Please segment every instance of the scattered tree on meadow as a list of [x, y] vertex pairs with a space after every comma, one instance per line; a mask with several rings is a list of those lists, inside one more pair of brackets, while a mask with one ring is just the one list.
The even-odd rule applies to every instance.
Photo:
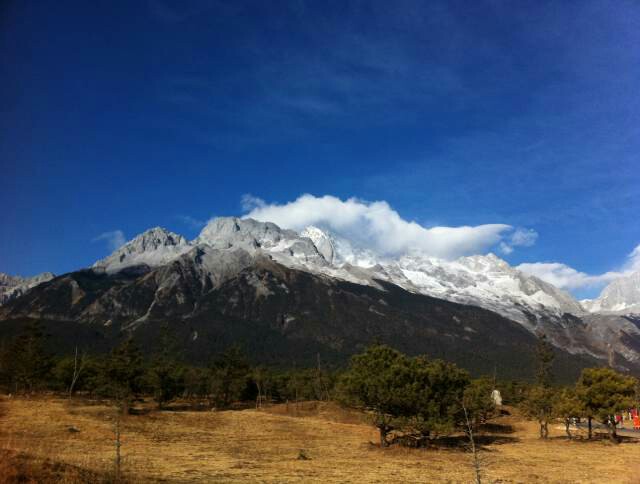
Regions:
[[211, 377], [209, 369], [190, 366], [187, 366], [184, 371], [184, 380], [185, 396], [190, 399], [199, 398], [206, 398], [209, 394]]
[[353, 356], [349, 369], [343, 376], [341, 383], [343, 394], [347, 402], [361, 406], [370, 411], [374, 425], [378, 428], [380, 436], [380, 445], [385, 448], [388, 444], [387, 437], [392, 430], [402, 429], [411, 433], [417, 432], [424, 437], [449, 432], [465, 419], [461, 404], [464, 390], [469, 382], [468, 374], [453, 364], [438, 360], [430, 361], [423, 357], [410, 358], [393, 349], [383, 345], [370, 346], [364, 353]]
[[535, 385], [529, 391], [527, 397], [521, 404], [521, 408], [525, 416], [536, 420], [540, 427], [540, 438], [544, 439], [548, 438], [549, 433], [548, 429], [548, 425], [553, 416], [553, 405], [554, 393], [552, 389], [539, 385]]
[[508, 380], [498, 384], [504, 404], [511, 405], [519, 405], [525, 399], [529, 389], [529, 385], [525, 382], [516, 380]]
[[[464, 402], [464, 400], [462, 406], [465, 421], [464, 422], [464, 429], [469, 441], [469, 445], [473, 458], [473, 466], [475, 481], [474, 479], [475, 484], [482, 484], [482, 477], [483, 475], [481, 462], [478, 450], [476, 446], [474, 434], [474, 427]], [[496, 385], [491, 384], [491, 388]]]
[[44, 332], [40, 323], [35, 320], [26, 325], [22, 333], [18, 335], [8, 347], [6, 367], [10, 380], [15, 391], [23, 390], [30, 392], [36, 390], [46, 383], [50, 375], [53, 364], [53, 359], [44, 346]]
[[183, 393], [184, 389], [184, 367], [178, 362], [179, 354], [178, 345], [175, 336], [167, 326], [163, 325], [160, 331], [158, 348], [152, 358], [149, 370], [150, 383], [154, 393], [154, 397], [160, 409], [164, 405]]
[[552, 411], [553, 415], [563, 420], [565, 427], [565, 431], [569, 440], [573, 438], [570, 427], [570, 426], [573, 419], [581, 418], [585, 413], [585, 409], [582, 402], [578, 396], [574, 388], [565, 388], [556, 394], [552, 404]]
[[[440, 360], [429, 360], [424, 357], [409, 358], [411, 373], [408, 377], [412, 378], [404, 392], [409, 398], [409, 402], [415, 415], [409, 419], [410, 426], [419, 432], [423, 436], [433, 437], [442, 434], [447, 434], [464, 424], [465, 420], [462, 404], [464, 393], [470, 381], [468, 373], [454, 364]], [[480, 405], [476, 400], [475, 404]]]
[[352, 357], [349, 369], [343, 376], [342, 383], [344, 395], [348, 402], [362, 406], [372, 413], [372, 420], [380, 435], [380, 444], [382, 448], [388, 445], [387, 436], [398, 424], [400, 419], [404, 417], [411, 417], [415, 412], [408, 401], [405, 391], [412, 384], [413, 380], [407, 357], [399, 352], [387, 346], [381, 345], [375, 345], [367, 348], [365, 352]]
[[553, 347], [544, 333], [539, 333], [535, 352], [536, 370], [536, 384], [543, 387], [548, 388], [552, 386], [553, 382], [552, 368], [555, 355]]
[[577, 385], [577, 394], [588, 416], [595, 418], [607, 427], [611, 441], [617, 444], [618, 440], [616, 430], [615, 416], [633, 406], [637, 382], [635, 378], [623, 375], [609, 368], [589, 368], [583, 370]]
[[7, 389], [9, 392], [12, 385], [13, 379], [11, 372], [11, 361], [10, 346], [5, 339], [0, 341], [0, 387]]
[[256, 401], [256, 408], [260, 408], [267, 400], [267, 394], [271, 385], [270, 376], [268, 369], [262, 366], [258, 366], [252, 370], [251, 377], [256, 387], [257, 392]]
[[235, 401], [243, 399], [248, 393], [251, 380], [251, 367], [243, 351], [237, 346], [232, 346], [219, 355], [213, 362], [211, 370], [211, 393], [213, 394], [216, 405], [220, 407], [227, 407]]
[[474, 432], [477, 432], [478, 428], [481, 423], [485, 422], [494, 415], [496, 408], [495, 403], [492, 397], [492, 393], [494, 386], [493, 381], [486, 378], [479, 378], [471, 381], [469, 385], [465, 388], [463, 396], [463, 403], [466, 411], [465, 422], [467, 418], [472, 426]]
[[548, 425], [553, 416], [553, 407], [554, 391], [551, 387], [552, 383], [552, 366], [554, 358], [554, 353], [553, 348], [544, 334], [539, 334], [536, 349], [536, 384], [528, 390], [526, 399], [520, 404], [525, 415], [536, 420], [540, 427], [540, 437], [544, 439], [548, 438]]
[[65, 389], [70, 397], [78, 390], [85, 388], [88, 384], [91, 378], [95, 376], [95, 366], [93, 360], [84, 352], [80, 352], [77, 346], [73, 355], [60, 358], [56, 363], [53, 372], [54, 377], [60, 388]]
[[133, 396], [141, 391], [145, 372], [143, 357], [139, 348], [132, 338], [128, 338], [121, 344], [113, 349], [110, 356], [105, 363], [104, 374], [106, 388], [102, 390], [115, 399], [116, 399], [123, 409], [125, 414]]

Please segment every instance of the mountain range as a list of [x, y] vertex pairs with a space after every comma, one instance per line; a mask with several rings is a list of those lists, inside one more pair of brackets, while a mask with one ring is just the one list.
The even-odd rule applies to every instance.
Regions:
[[55, 277], [49, 272], [27, 280], [0, 274], [0, 334], [12, 334], [28, 320], [43, 320], [59, 348], [79, 343], [104, 349], [127, 332], [151, 342], [159, 324], [170, 323], [180, 335], [189, 358], [203, 362], [211, 351], [241, 340], [258, 360], [274, 364], [311, 361], [319, 354], [337, 363], [377, 339], [391, 343], [405, 351], [445, 357], [481, 372], [500, 366], [503, 374], [522, 376], [530, 373], [536, 336], [543, 331], [557, 348], [558, 360], [570, 374], [589, 364], [608, 364], [636, 372], [640, 371], [640, 306], [640, 272], [613, 281], [597, 299], [580, 302], [567, 293], [534, 276], [523, 273], [495, 255], [476, 255], [448, 261], [415, 252], [396, 257], [383, 256], [319, 227], [308, 227], [300, 233], [267, 222], [231, 217], [213, 219], [193, 241], [159, 227], [147, 230], [89, 268]]
[[53, 273], [45, 272], [35, 276], [26, 278], [18, 276], [12, 276], [4, 273], [0, 273], [0, 305], [5, 303], [24, 294], [27, 290], [38, 285], [43, 282], [49, 281], [55, 277]]

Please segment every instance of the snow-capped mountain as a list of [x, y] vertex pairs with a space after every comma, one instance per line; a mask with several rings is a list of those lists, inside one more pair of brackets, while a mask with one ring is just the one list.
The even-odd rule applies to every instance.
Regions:
[[365, 248], [356, 247], [348, 240], [314, 226], [307, 226], [300, 234], [300, 236], [310, 238], [319, 251], [330, 264], [338, 267], [347, 264], [358, 267], [369, 268], [374, 266], [380, 263], [381, 258], [372, 251]]
[[25, 278], [18, 276], [11, 276], [0, 272], [0, 305], [1, 305], [25, 293], [29, 289], [54, 278], [54, 274], [49, 272], [45, 272], [32, 277]]
[[500, 313], [525, 325], [529, 330], [536, 330], [536, 316], [561, 318], [564, 314], [580, 315], [586, 313], [581, 305], [569, 294], [535, 277], [521, 272], [493, 254], [463, 257], [451, 262], [417, 253], [394, 259], [377, 256], [370, 250], [354, 247], [351, 242], [315, 227], [307, 227], [299, 236], [311, 238], [319, 251], [334, 270], [331, 274], [325, 267], [320, 272], [354, 282], [365, 283], [378, 279], [389, 281], [411, 291], [455, 302], [477, 305]]
[[130, 266], [144, 265], [158, 267], [177, 259], [195, 248], [242, 249], [252, 254], [261, 253], [286, 266], [365, 285], [376, 285], [376, 280], [391, 282], [409, 291], [456, 302], [475, 305], [495, 311], [526, 326], [530, 331], [535, 331], [541, 318], [560, 318], [565, 314], [581, 315], [585, 312], [581, 305], [570, 295], [535, 277], [524, 274], [493, 254], [464, 257], [452, 262], [419, 254], [406, 255], [395, 259], [378, 256], [370, 250], [356, 246], [349, 241], [317, 227], [309, 226], [299, 234], [294, 231], [282, 229], [273, 223], [230, 217], [211, 220], [197, 238], [189, 243], [184, 237], [161, 228], [153, 228], [141, 234], [106, 258], [95, 263], [93, 267], [113, 273]]
[[[573, 355], [609, 359], [616, 354], [632, 365], [640, 364], [640, 326], [636, 320], [613, 315], [588, 314], [572, 296], [537, 278], [521, 272], [493, 254], [464, 257], [450, 261], [415, 253], [394, 257], [382, 256], [318, 227], [308, 227], [300, 233], [283, 229], [272, 223], [232, 217], [213, 219], [194, 240], [190, 241], [179, 235], [160, 228], [151, 229], [139, 235], [107, 257], [95, 263], [91, 269], [57, 278], [41, 291], [19, 299], [0, 309], [0, 316], [5, 318], [36, 317], [51, 320], [80, 320], [108, 327], [116, 321], [120, 328], [133, 329], [143, 327], [145, 322], [172, 318], [187, 321], [211, 310], [219, 318], [250, 318], [254, 311], [260, 312], [265, 297], [269, 300], [269, 320], [279, 331], [295, 320], [306, 320], [316, 329], [336, 317], [349, 321], [350, 303], [341, 290], [357, 291], [360, 310], [356, 318], [364, 325], [357, 332], [359, 338], [370, 338], [365, 321], [375, 317], [382, 326], [388, 313], [386, 298], [394, 293], [394, 324], [408, 324], [405, 339], [422, 324], [419, 306], [405, 307], [399, 294], [413, 293], [410, 300], [433, 309], [445, 300], [491, 311], [503, 316], [531, 338], [538, 331], [544, 331], [557, 347]], [[440, 344], [461, 324], [463, 344], [469, 321], [453, 318], [446, 308], [441, 317], [433, 313], [428, 324], [444, 325], [438, 334]], [[607, 292], [605, 300], [614, 307], [622, 301], [629, 303], [637, 300], [633, 281], [627, 287], [622, 281]], [[309, 283], [322, 285], [323, 296], [309, 292]], [[86, 278], [101, 278], [98, 286], [86, 285]], [[239, 292], [222, 297], [228, 287], [237, 287]], [[305, 293], [305, 309], [296, 308]], [[327, 345], [333, 336], [320, 337]], [[104, 293], [96, 294], [96, 288], [103, 288]]]
[[640, 270], [616, 279], [604, 288], [599, 297], [595, 299], [581, 301], [584, 308], [590, 312], [595, 313], [624, 314], [640, 314]]
[[[579, 315], [584, 313], [583, 308], [571, 295], [533, 276], [528, 275], [512, 267], [505, 261], [491, 253], [486, 255], [477, 255], [460, 258], [454, 261], [446, 261], [439, 259], [421, 256], [406, 256], [394, 263], [410, 283], [421, 293], [457, 302], [477, 305], [495, 311], [521, 323], [531, 330], [535, 330], [538, 322], [531, 316], [560, 318], [565, 314]], [[401, 285], [406, 285], [400, 280], [395, 280]]]

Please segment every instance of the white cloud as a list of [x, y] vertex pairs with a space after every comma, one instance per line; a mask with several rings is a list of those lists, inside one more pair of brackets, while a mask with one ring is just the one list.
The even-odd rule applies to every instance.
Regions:
[[632, 251], [628, 256], [628, 260], [623, 269], [628, 272], [634, 272], [640, 270], [640, 243]]
[[620, 272], [608, 272], [598, 275], [591, 275], [577, 270], [563, 263], [551, 262], [539, 262], [537, 263], [524, 263], [517, 266], [516, 268], [528, 274], [533, 275], [559, 288], [572, 290], [573, 289], [595, 287], [603, 285], [622, 275]]
[[188, 227], [195, 229], [201, 229], [208, 223], [204, 220], [197, 219], [191, 216], [187, 215], [179, 215], [175, 217]]
[[529, 247], [534, 245], [538, 238], [538, 234], [535, 230], [531, 229], [523, 228], [517, 228], [511, 236], [510, 240], [512, 246], [516, 246]]
[[534, 230], [520, 227], [515, 230], [508, 239], [508, 241], [502, 241], [499, 246], [502, 253], [506, 255], [511, 254], [515, 247], [528, 247], [533, 246], [536, 242], [539, 234]]
[[120, 247], [125, 244], [126, 240], [124, 234], [122, 230], [115, 230], [113, 231], [105, 232], [92, 239], [92, 242], [103, 241], [107, 241], [110, 250], [115, 251]]
[[524, 272], [535, 276], [560, 288], [569, 290], [583, 288], [592, 288], [604, 285], [619, 277], [623, 276], [635, 271], [640, 270], [640, 244], [634, 248], [634, 249], [628, 256], [626, 261], [620, 269], [606, 272], [602, 274], [592, 275], [579, 271], [563, 263], [552, 262], [524, 263], [516, 267], [516, 268]]
[[405, 220], [384, 201], [368, 202], [355, 198], [344, 200], [328, 195], [320, 197], [304, 194], [294, 201], [283, 204], [268, 204], [258, 198], [248, 195], [243, 196], [243, 206], [247, 212], [246, 216], [257, 220], [273, 222], [282, 227], [299, 231], [309, 225], [315, 225], [329, 230], [356, 243], [376, 251], [383, 255], [397, 255], [413, 251], [419, 251], [433, 256], [451, 259], [461, 256], [485, 252], [506, 238], [513, 244], [509, 237], [514, 234], [512, 226], [505, 224], [489, 224], [474, 226], [446, 227], [442, 226], [425, 227], [415, 222]]
[[261, 208], [267, 205], [266, 204], [265, 201], [260, 198], [254, 196], [250, 194], [243, 194], [241, 201], [242, 211], [249, 212], [257, 208]]
[[512, 246], [504, 242], [500, 242], [499, 246], [500, 250], [503, 254], [507, 255], [511, 254], [514, 250]]

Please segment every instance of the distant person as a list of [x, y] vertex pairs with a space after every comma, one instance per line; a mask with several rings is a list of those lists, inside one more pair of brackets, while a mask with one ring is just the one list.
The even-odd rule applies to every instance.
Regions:
[[502, 399], [500, 391], [498, 389], [494, 389], [492, 392], [491, 397], [493, 401], [495, 406], [500, 407], [502, 406]]

